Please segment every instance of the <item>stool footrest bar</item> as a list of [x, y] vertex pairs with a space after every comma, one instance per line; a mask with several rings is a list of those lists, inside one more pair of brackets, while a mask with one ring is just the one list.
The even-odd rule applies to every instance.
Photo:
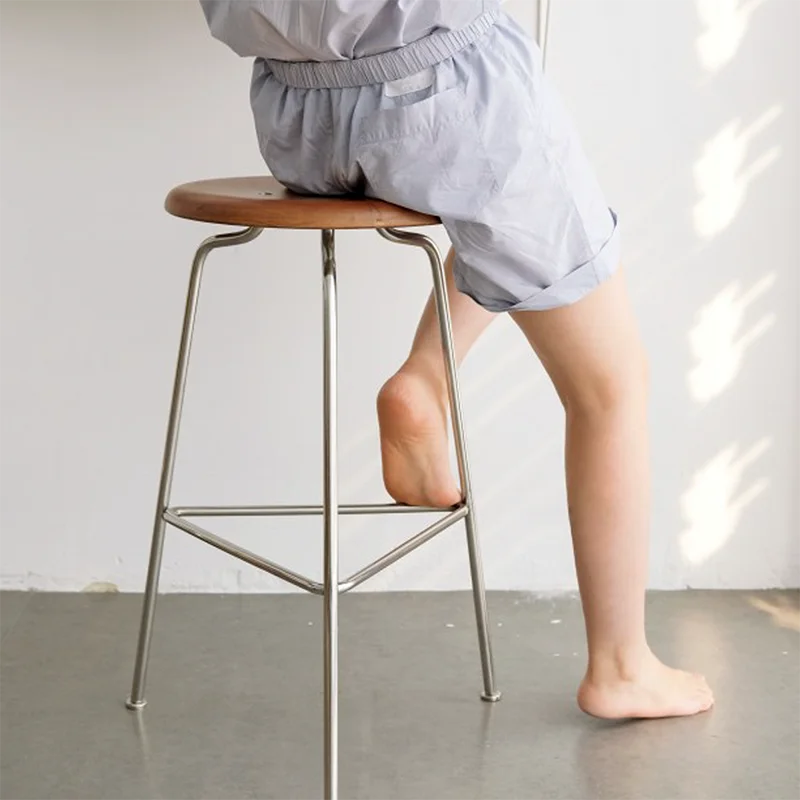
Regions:
[[178, 516], [167, 509], [163, 512], [163, 517], [166, 522], [178, 528], [200, 540], [220, 550], [311, 593], [319, 595], [323, 595], [323, 585], [276, 563], [262, 557], [224, 538], [218, 536], [193, 523]]
[[[324, 591], [324, 585], [278, 564], [209, 531], [179, 515], [176, 511], [197, 511], [197, 509], [177, 509], [167, 508], [163, 513], [164, 520], [171, 525], [214, 547], [251, 565], [313, 594], [322, 595]], [[339, 591], [343, 593], [351, 590], [410, 553], [440, 533], [467, 516], [469, 512], [467, 506], [463, 505], [456, 508], [447, 515], [369, 564], [339, 584]], [[208, 516], [222, 516], [218, 514], [208, 514]], [[275, 508], [288, 508], [284, 506]]]
[[379, 558], [367, 565], [340, 584], [340, 592], [346, 592], [359, 585], [402, 558], [449, 527], [467, 516], [469, 509], [465, 506], [460, 506], [449, 514]]
[[[237, 517], [308, 516], [323, 514], [322, 505], [272, 505], [266, 506], [244, 505], [242, 506], [189, 506], [171, 507], [166, 510], [175, 517]], [[385, 504], [362, 504], [340, 505], [338, 509], [339, 515], [349, 515], [434, 513], [452, 512], [462, 506], [438, 508], [440, 507], [425, 507], [409, 506], [393, 503]]]

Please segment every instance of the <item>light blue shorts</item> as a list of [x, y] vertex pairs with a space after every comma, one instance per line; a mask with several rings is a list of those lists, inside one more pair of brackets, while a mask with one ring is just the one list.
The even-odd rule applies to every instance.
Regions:
[[434, 35], [396, 51], [353, 61], [302, 63], [256, 60], [250, 96], [262, 153], [274, 176], [294, 191], [326, 195], [360, 193], [441, 217], [456, 252], [455, 275], [458, 288], [491, 311], [545, 310], [573, 303], [591, 291], [615, 271], [620, 256], [616, 217], [610, 210], [566, 112], [542, 72], [537, 47], [515, 22], [500, 12], [490, 12], [461, 32]]

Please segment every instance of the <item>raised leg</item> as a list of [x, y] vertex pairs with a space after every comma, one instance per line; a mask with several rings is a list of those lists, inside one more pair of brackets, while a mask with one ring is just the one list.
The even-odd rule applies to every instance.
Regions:
[[165, 444], [143, 606], [131, 693], [126, 703], [128, 709], [137, 710], [146, 706], [144, 694], [163, 549], [166, 524], [163, 515], [169, 501], [186, 382], [187, 370], [193, 335], [204, 264], [209, 252], [217, 248], [241, 244], [251, 241], [261, 233], [261, 229], [249, 228], [242, 231], [212, 237], [204, 241], [198, 249], [193, 260], [184, 317]]
[[501, 698], [495, 687], [493, 664], [490, 639], [488, 631], [488, 618], [482, 562], [477, 534], [475, 511], [463, 425], [456, 357], [451, 326], [451, 321], [444, 268], [439, 250], [429, 237], [405, 231], [391, 229], [379, 231], [389, 241], [423, 248], [428, 255], [432, 270], [435, 300], [445, 365], [446, 378], [456, 453], [463, 499], [469, 511], [465, 521], [474, 602], [475, 606], [483, 680], [482, 699], [492, 702]]
[[[431, 292], [420, 318], [408, 357], [397, 371], [382, 387], [377, 400], [384, 484], [388, 492], [396, 502], [412, 506], [448, 507], [461, 502], [463, 495], [456, 476], [452, 473], [449, 456], [448, 415], [449, 401], [446, 372], [435, 292]], [[454, 254], [451, 250], [444, 267], [456, 360], [459, 366], [476, 341], [497, 317], [457, 290], [454, 273]]]
[[324, 800], [335, 800], [338, 796], [338, 610], [339, 588], [338, 561], [338, 480], [337, 447], [337, 352], [338, 348], [335, 243], [334, 230], [323, 230], [322, 236], [323, 278], [323, 318], [324, 362], [323, 391], [324, 484], [323, 491], [324, 556], [323, 582], [324, 586]]

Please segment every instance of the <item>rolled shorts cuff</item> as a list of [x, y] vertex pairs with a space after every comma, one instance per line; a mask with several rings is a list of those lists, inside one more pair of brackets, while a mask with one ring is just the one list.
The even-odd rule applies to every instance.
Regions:
[[611, 235], [592, 259], [580, 265], [566, 275], [545, 288], [540, 289], [525, 299], [516, 303], [499, 302], [495, 299], [487, 299], [471, 288], [466, 277], [460, 269], [457, 255], [454, 267], [454, 277], [457, 288], [487, 310], [496, 313], [523, 311], [540, 311], [549, 310], [574, 304], [585, 297], [607, 280], [616, 272], [620, 263], [621, 247], [621, 237], [617, 215], [612, 211], [614, 222], [614, 228]]

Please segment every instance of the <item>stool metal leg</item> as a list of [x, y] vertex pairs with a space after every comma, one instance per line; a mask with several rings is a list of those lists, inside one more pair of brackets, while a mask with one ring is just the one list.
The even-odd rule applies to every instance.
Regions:
[[207, 256], [213, 249], [250, 242], [261, 233], [261, 229], [249, 228], [238, 232], [211, 237], [203, 242], [198, 249], [193, 260], [184, 317], [165, 444], [143, 606], [131, 693], [126, 703], [130, 710], [139, 710], [146, 705], [144, 694], [165, 534], [164, 512], [168, 504], [172, 481], [179, 429], [186, 385], [187, 370], [192, 341], [204, 264]]
[[336, 267], [335, 258], [335, 235], [333, 230], [323, 230], [322, 236], [323, 280], [323, 327], [324, 331], [323, 378], [324, 483], [323, 492], [324, 558], [323, 582], [324, 588], [324, 800], [335, 800], [338, 796], [338, 611], [339, 589], [338, 558], [338, 515], [337, 368], [338, 345]]
[[537, 41], [541, 51], [542, 59], [542, 70], [546, 68], [549, 41], [551, 14], [551, 0], [539, 0], [538, 7], [537, 36]]
[[455, 447], [464, 502], [468, 509], [465, 523], [473, 594], [476, 616], [483, 682], [482, 699], [491, 702], [499, 701], [501, 694], [495, 687], [493, 661], [489, 633], [488, 617], [482, 561], [477, 534], [475, 511], [463, 424], [457, 368], [443, 262], [437, 246], [433, 240], [424, 235], [393, 229], [378, 231], [389, 241], [423, 248], [428, 255], [432, 270], [435, 300], [445, 363]]

